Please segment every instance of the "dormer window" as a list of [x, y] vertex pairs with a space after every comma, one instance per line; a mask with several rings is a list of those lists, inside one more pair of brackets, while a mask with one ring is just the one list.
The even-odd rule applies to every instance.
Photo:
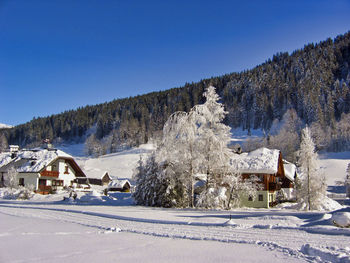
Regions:
[[64, 174], [69, 174], [69, 168], [67, 164], [65, 167], [65, 170]]

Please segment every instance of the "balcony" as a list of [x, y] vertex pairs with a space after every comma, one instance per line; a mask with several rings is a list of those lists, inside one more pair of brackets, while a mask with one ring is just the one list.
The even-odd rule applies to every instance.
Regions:
[[59, 172], [57, 171], [49, 171], [45, 170], [40, 173], [41, 177], [49, 177], [58, 178], [59, 174]]
[[277, 183], [269, 183], [269, 191], [276, 191], [281, 190], [281, 185]]

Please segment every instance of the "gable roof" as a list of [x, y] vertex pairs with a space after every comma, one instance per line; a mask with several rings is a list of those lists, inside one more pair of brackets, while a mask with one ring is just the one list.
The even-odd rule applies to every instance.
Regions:
[[231, 164], [235, 169], [241, 173], [245, 173], [249, 174], [253, 173], [260, 174], [276, 174], [278, 171], [278, 166], [280, 154], [280, 151], [276, 149], [260, 148], [249, 153], [235, 154], [231, 160]]
[[108, 172], [106, 171], [102, 171], [98, 169], [93, 169], [91, 170], [85, 170], [85, 172], [88, 178], [95, 179], [101, 179], [106, 175], [108, 176], [111, 181], [112, 179]]
[[108, 184], [108, 188], [118, 188], [122, 189], [126, 184], [129, 184], [130, 187], [131, 185], [129, 181], [130, 180], [124, 179], [114, 179]]

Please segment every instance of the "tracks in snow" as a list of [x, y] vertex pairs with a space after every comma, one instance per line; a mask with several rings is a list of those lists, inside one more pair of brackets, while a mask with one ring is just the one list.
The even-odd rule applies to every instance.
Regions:
[[[87, 212], [76, 210], [37, 206], [4, 204], [0, 204], [0, 212], [5, 214], [23, 217], [28, 217], [62, 221], [81, 225], [93, 228], [102, 233], [106, 233], [120, 229], [125, 232], [150, 235], [162, 237], [179, 238], [195, 240], [206, 240], [233, 243], [239, 243], [260, 245], [272, 250], [277, 250], [294, 257], [300, 258], [310, 261], [323, 261], [320, 255], [315, 255], [316, 251], [329, 251], [331, 247], [332, 253], [327, 254], [327, 260], [332, 259], [332, 262], [348, 262], [343, 260], [350, 257], [350, 251], [342, 249], [337, 249], [340, 244], [350, 244], [350, 237], [341, 235], [336, 236], [309, 233], [297, 228], [275, 229], [248, 228], [240, 226], [228, 226], [216, 224], [196, 223], [187, 224], [181, 221], [155, 220], [150, 220], [142, 218], [134, 218], [94, 212]], [[306, 245], [309, 249], [300, 249]], [[307, 253], [311, 251], [314, 253]]]

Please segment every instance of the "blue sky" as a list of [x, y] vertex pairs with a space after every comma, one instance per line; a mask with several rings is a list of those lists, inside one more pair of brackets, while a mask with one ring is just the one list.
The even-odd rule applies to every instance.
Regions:
[[0, 123], [15, 125], [29, 121], [34, 117], [42, 117], [83, 106], [101, 103], [117, 98], [122, 98], [181, 86], [188, 82], [195, 82], [201, 79], [252, 68], [270, 58], [277, 52], [290, 52], [303, 47], [306, 43], [317, 42], [347, 32], [350, 28], [350, 1], [297, 0], [289, 1], [150, 1], [86, 0], [0, 0]]

